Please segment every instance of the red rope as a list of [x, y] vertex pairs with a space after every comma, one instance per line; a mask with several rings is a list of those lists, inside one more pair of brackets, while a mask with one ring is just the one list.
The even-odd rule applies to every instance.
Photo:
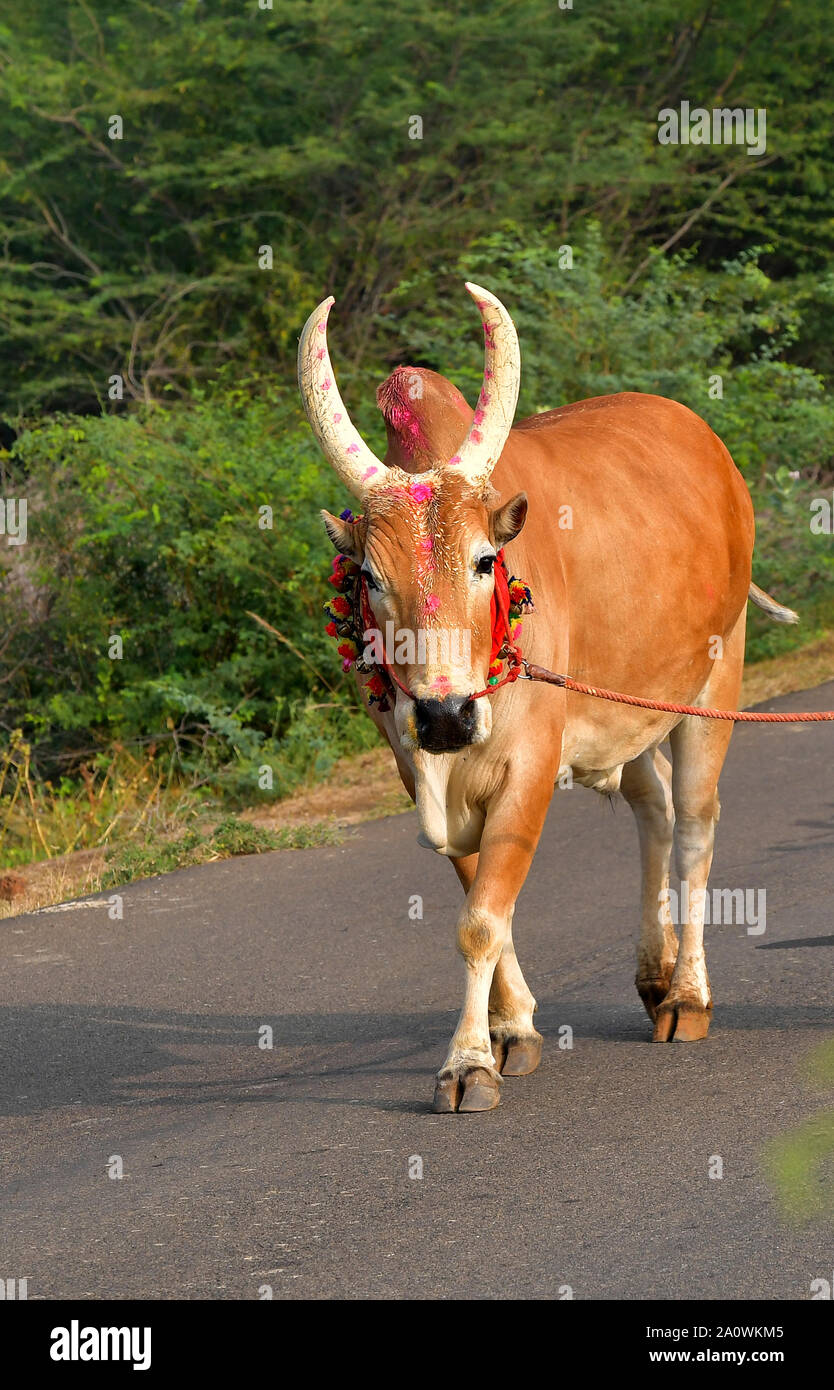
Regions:
[[573, 679], [524, 662], [528, 679], [541, 681], [594, 697], [623, 704], [652, 710], [734, 722], [786, 723], [834, 721], [834, 710], [799, 713], [732, 711], [650, 700], [584, 684]]

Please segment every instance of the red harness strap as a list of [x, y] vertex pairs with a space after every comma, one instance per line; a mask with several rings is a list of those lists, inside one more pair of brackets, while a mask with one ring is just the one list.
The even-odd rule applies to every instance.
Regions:
[[493, 571], [495, 580], [491, 606], [492, 618], [492, 642], [490, 658], [490, 665], [500, 657], [508, 662], [507, 674], [500, 680], [469, 697], [474, 701], [518, 679], [522, 673], [522, 656], [520, 648], [513, 641], [509, 610], [510, 601], [506, 566], [503, 549], [498, 552]]

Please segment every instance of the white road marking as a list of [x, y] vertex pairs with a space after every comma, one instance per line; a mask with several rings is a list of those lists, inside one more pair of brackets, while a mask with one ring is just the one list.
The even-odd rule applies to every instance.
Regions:
[[44, 915], [76, 910], [90, 909], [100, 907], [105, 907], [109, 905], [109, 900], [105, 898], [95, 900], [73, 901], [56, 905], [44, 907], [36, 910], [30, 915]]

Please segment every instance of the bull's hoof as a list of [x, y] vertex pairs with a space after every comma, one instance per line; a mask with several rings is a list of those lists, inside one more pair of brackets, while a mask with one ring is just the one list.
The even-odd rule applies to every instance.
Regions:
[[500, 1099], [500, 1077], [490, 1069], [474, 1065], [448, 1075], [439, 1075], [436, 1085], [432, 1108], [435, 1113], [466, 1113], [487, 1111], [497, 1107]]
[[523, 1076], [532, 1073], [540, 1064], [543, 1040], [541, 1035], [535, 1031], [529, 1034], [517, 1035], [511, 1034], [498, 1036], [491, 1035], [492, 1047], [496, 1068], [504, 1076]]
[[635, 980], [636, 987], [650, 1020], [654, 1023], [657, 1017], [658, 1009], [670, 991], [673, 967], [669, 969], [667, 975], [656, 977], [642, 977], [638, 974]]
[[712, 1015], [712, 1003], [706, 1007], [685, 1001], [676, 1001], [667, 999], [657, 1009], [653, 1038], [653, 1042], [689, 1042], [702, 1040], [707, 1037]]

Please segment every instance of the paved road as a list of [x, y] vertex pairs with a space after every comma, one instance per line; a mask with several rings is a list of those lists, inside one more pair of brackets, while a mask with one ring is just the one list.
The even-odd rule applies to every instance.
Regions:
[[[767, 1174], [764, 1145], [776, 1136], [830, 1128], [834, 1091], [834, 959], [832, 927], [834, 726], [737, 729], [722, 784], [723, 809], [713, 884], [767, 890], [767, 931], [757, 937], [738, 924], [710, 928], [707, 951], [717, 1009], [711, 1035], [701, 1044], [654, 1046], [632, 980], [638, 880], [636, 834], [629, 810], [581, 789], [559, 794], [515, 919], [519, 955], [538, 1000], [547, 1050], [535, 1076], [505, 1081], [500, 1109], [484, 1115], [434, 1116], [427, 1106], [460, 1000], [461, 970], [452, 942], [459, 890], [450, 865], [417, 846], [411, 813], [362, 827], [339, 847], [247, 858], [179, 872], [126, 888], [121, 922], [96, 905], [31, 915], [0, 924], [0, 1224], [0, 1277], [28, 1278], [29, 1297], [253, 1298], [268, 1284], [277, 1298], [557, 1298], [568, 1285], [576, 1298], [808, 1298], [811, 1280], [834, 1272], [834, 1206], [799, 1225], [780, 1215]], [[772, 704], [772, 708], [834, 707], [833, 684]], [[831, 1154], [817, 1182], [824, 1201], [834, 1190]], [[420, 893], [424, 920], [409, 920], [409, 898]], [[263, 1024], [274, 1029], [273, 1050], [257, 1045]], [[573, 1049], [557, 1046], [562, 1025], [573, 1028]], [[707, 1176], [712, 1155], [723, 1159], [723, 1179]], [[117, 1156], [124, 1163], [121, 1181], [107, 1175]]]

